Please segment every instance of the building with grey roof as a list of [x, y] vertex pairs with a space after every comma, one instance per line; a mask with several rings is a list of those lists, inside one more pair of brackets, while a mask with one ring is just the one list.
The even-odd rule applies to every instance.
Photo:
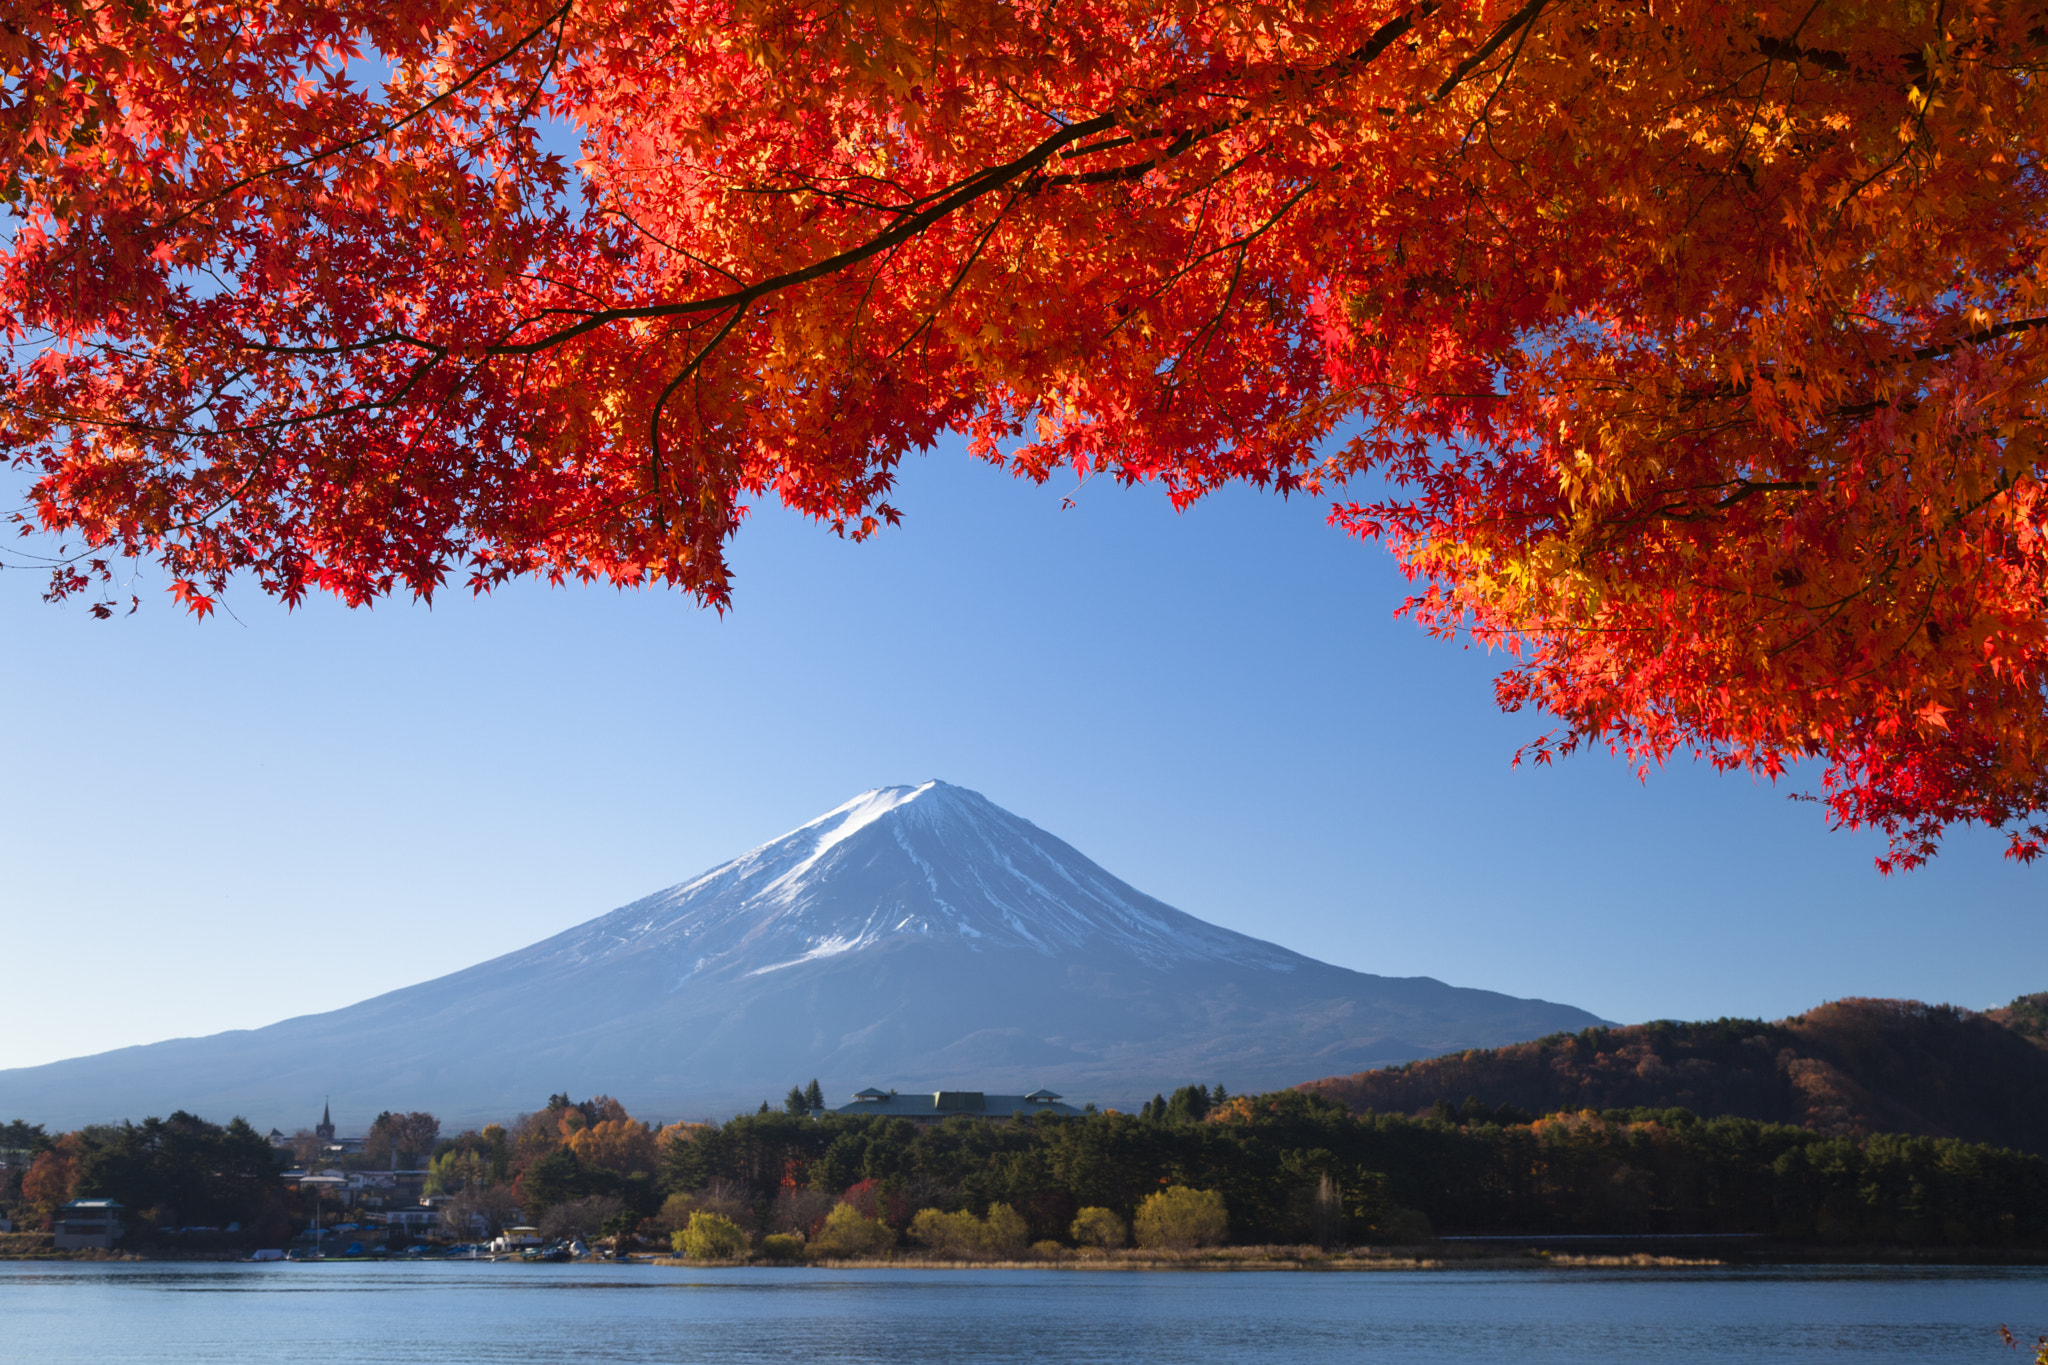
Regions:
[[876, 1115], [901, 1118], [929, 1126], [960, 1115], [987, 1120], [998, 1120], [1049, 1113], [1072, 1117], [1081, 1115], [1083, 1111], [1060, 1101], [1063, 1097], [1043, 1087], [1027, 1095], [1009, 1095], [972, 1091], [941, 1091], [898, 1094], [869, 1087], [856, 1093], [851, 1103], [830, 1111], [842, 1115]]
[[124, 1234], [123, 1217], [126, 1207], [118, 1201], [103, 1199], [74, 1199], [61, 1207], [53, 1217], [54, 1245], [58, 1251], [89, 1249], [110, 1250]]

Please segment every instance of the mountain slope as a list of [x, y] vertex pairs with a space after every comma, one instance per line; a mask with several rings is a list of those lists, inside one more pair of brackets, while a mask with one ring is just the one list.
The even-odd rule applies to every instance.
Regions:
[[638, 1112], [705, 1115], [753, 1103], [815, 1073], [836, 1093], [864, 1084], [1001, 1090], [1045, 1084], [1076, 1098], [1116, 1103], [1191, 1079], [1219, 1080], [1234, 1089], [1269, 1088], [1312, 1076], [1597, 1023], [1584, 1010], [1415, 979], [1351, 972], [1201, 921], [1134, 890], [1055, 837], [965, 789], [935, 782], [872, 791], [725, 865], [517, 952], [330, 1013], [291, 1019], [263, 1029], [174, 1041], [0, 1073], [0, 1111], [59, 1124], [183, 1108], [289, 1126], [328, 1093], [345, 1122], [385, 1109], [429, 1109], [451, 1122], [498, 1117], [556, 1090], [618, 1093]]
[[1301, 1087], [1361, 1109], [1419, 1114], [1441, 1100], [1458, 1107], [1468, 1097], [1539, 1114], [1584, 1109], [1686, 1107], [1702, 1115], [1731, 1115], [1845, 1134], [1896, 1132], [1965, 1139], [2048, 1154], [2048, 1053], [1998, 1016], [1905, 1000], [1843, 999], [1776, 1023], [1742, 1020], [1607, 1027], [1307, 1083]]

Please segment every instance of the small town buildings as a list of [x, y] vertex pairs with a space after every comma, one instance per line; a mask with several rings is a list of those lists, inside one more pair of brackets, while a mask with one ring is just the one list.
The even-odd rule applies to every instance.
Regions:
[[124, 1206], [117, 1200], [72, 1200], [57, 1211], [52, 1223], [56, 1250], [110, 1250], [123, 1233]]
[[536, 1248], [546, 1244], [537, 1227], [527, 1226], [514, 1226], [506, 1229], [490, 1243], [489, 1250], [493, 1255], [516, 1255], [528, 1248]]
[[[319, 1152], [329, 1156], [350, 1154], [361, 1151], [367, 1143], [364, 1137], [338, 1137], [336, 1126], [331, 1119], [331, 1104], [323, 1104], [322, 1118], [311, 1131]], [[294, 1147], [299, 1140], [299, 1136], [288, 1136], [274, 1126], [266, 1135], [266, 1139], [273, 1148]]]
[[386, 1229], [403, 1232], [415, 1236], [435, 1230], [440, 1224], [440, 1215], [435, 1209], [426, 1207], [392, 1208], [380, 1216]]
[[331, 1106], [323, 1104], [322, 1120], [315, 1128], [315, 1134], [323, 1150], [329, 1153], [347, 1154], [362, 1151], [366, 1140], [361, 1137], [338, 1137], [335, 1123], [331, 1121]]
[[903, 1118], [922, 1125], [931, 1125], [959, 1115], [991, 1121], [1050, 1113], [1078, 1117], [1082, 1111], [1061, 1102], [1061, 1095], [1042, 1088], [1024, 1096], [971, 1091], [941, 1091], [900, 1094], [869, 1088], [856, 1092], [853, 1102], [830, 1112], [845, 1115], [878, 1115]]

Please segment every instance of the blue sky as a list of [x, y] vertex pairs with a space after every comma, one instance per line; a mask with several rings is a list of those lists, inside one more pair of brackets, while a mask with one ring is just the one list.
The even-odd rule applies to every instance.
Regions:
[[1963, 832], [1930, 869], [1884, 880], [1870, 867], [1877, 840], [1833, 832], [1787, 790], [1682, 764], [1643, 783], [1603, 753], [1544, 770], [1508, 766], [1541, 721], [1493, 709], [1493, 661], [1391, 619], [1404, 586], [1386, 554], [1325, 527], [1319, 502], [1235, 490], [1177, 516], [1157, 490], [1035, 488], [945, 450], [907, 465], [899, 498], [906, 525], [856, 546], [774, 508], [757, 515], [736, 542], [737, 608], [723, 620], [675, 594], [535, 587], [351, 612], [323, 602], [290, 614], [248, 593], [229, 598], [234, 615], [195, 623], [148, 585], [139, 615], [106, 623], [40, 601], [36, 574], [0, 573], [9, 759], [0, 792], [0, 926], [10, 966], [0, 1068], [329, 1009], [515, 948], [714, 865], [872, 786], [938, 777], [973, 788], [1067, 840], [1134, 885], [1192, 913], [1345, 966], [1568, 1001], [1615, 1019], [1785, 1014], [1842, 994], [1903, 995], [1983, 1007], [2048, 985], [2044, 871], [2004, 863], [1995, 837]]

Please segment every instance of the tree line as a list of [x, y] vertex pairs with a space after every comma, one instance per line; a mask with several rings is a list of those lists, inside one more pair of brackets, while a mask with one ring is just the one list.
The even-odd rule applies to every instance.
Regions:
[[[762, 1111], [715, 1124], [655, 1125], [632, 1118], [617, 1099], [556, 1096], [536, 1112], [438, 1140], [427, 1180], [456, 1236], [503, 1226], [515, 1216], [561, 1234], [637, 1233], [665, 1244], [700, 1214], [728, 1222], [758, 1248], [766, 1238], [817, 1239], [836, 1214], [933, 1246], [1084, 1241], [1082, 1214], [1130, 1225], [1158, 1192], [1179, 1187], [1214, 1197], [1232, 1243], [1409, 1244], [1435, 1235], [1751, 1233], [1806, 1244], [2048, 1248], [2048, 1162], [2032, 1154], [1951, 1139], [1891, 1134], [1844, 1136], [1736, 1117], [1702, 1118], [1685, 1109], [1586, 1110], [1537, 1116], [1472, 1100], [1418, 1117], [1354, 1111], [1301, 1090], [1241, 1098], [1190, 1085], [1132, 1114], [1039, 1115], [995, 1122], [959, 1117], [930, 1127], [873, 1115]], [[51, 1136], [25, 1123], [0, 1130], [7, 1156], [0, 1202], [33, 1222], [70, 1197], [118, 1197], [150, 1228], [203, 1224], [283, 1229], [305, 1213], [284, 1179], [282, 1157], [239, 1119], [223, 1127], [184, 1115]]]
[[0, 1128], [0, 1210], [26, 1229], [45, 1227], [64, 1204], [76, 1198], [112, 1199], [124, 1205], [128, 1224], [144, 1235], [183, 1228], [234, 1229], [252, 1239], [279, 1241], [299, 1216], [298, 1200], [282, 1179], [287, 1153], [274, 1148], [241, 1117], [220, 1126], [181, 1110], [165, 1118], [88, 1127], [55, 1135], [19, 1119]]
[[1839, 1136], [1741, 1118], [1701, 1118], [1684, 1109], [1559, 1113], [1538, 1118], [1474, 1101], [1420, 1117], [1352, 1111], [1319, 1096], [1296, 1091], [1213, 1102], [1213, 1092], [1187, 1086], [1143, 1115], [1041, 1116], [997, 1123], [960, 1118], [927, 1128], [876, 1116], [755, 1114], [665, 1144], [658, 1183], [663, 1190], [742, 1210], [771, 1231], [781, 1207], [871, 1184], [886, 1220], [905, 1224], [924, 1207], [982, 1213], [999, 1203], [1021, 1213], [1033, 1239], [1065, 1240], [1080, 1209], [1101, 1206], [1129, 1220], [1148, 1194], [1176, 1185], [1218, 1193], [1228, 1211], [1230, 1240], [1242, 1243], [1407, 1242], [1432, 1234], [1653, 1234], [1756, 1233], [1799, 1242], [1854, 1244], [2048, 1246], [2048, 1162], [2029, 1154], [1948, 1139], [1895, 1135]]

